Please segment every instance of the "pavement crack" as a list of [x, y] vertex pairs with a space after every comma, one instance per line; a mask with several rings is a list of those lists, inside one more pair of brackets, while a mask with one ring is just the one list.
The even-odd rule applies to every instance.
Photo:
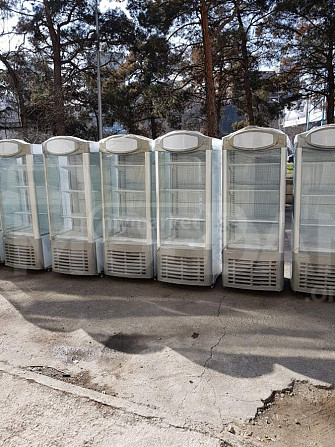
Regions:
[[[220, 336], [216, 343], [210, 347], [210, 353], [203, 366], [203, 370], [199, 377], [199, 381], [195, 386], [193, 389], [192, 394], [196, 391], [200, 384], [208, 368], [208, 366], [213, 358], [215, 348], [219, 345], [226, 334], [226, 326], [224, 326], [223, 331]], [[225, 294], [221, 299], [219, 303], [217, 312], [216, 317], [220, 319], [221, 322], [221, 308], [223, 301], [226, 296]], [[182, 409], [187, 398], [189, 393], [187, 392], [184, 396], [179, 406], [177, 413], [179, 415]], [[207, 382], [213, 389], [215, 404], [216, 402], [216, 391], [213, 386], [210, 384], [208, 379]], [[219, 407], [217, 406], [220, 416], [221, 418], [221, 411]]]
[[[212, 360], [214, 355], [214, 351], [219, 345], [226, 334], [226, 325], [225, 327], [224, 325], [223, 330], [215, 344], [210, 347], [210, 353], [203, 366], [203, 370], [199, 377], [199, 381], [196, 385], [193, 390], [193, 394], [196, 391], [200, 384], [208, 368], [210, 363]], [[222, 296], [219, 303], [216, 315], [216, 318], [220, 318], [219, 319], [223, 324], [223, 320], [221, 318], [221, 308], [224, 300], [227, 296], [227, 294]], [[182, 403], [183, 403], [185, 399], [184, 399]]]
[[224, 327], [222, 333], [215, 344], [210, 347], [210, 354], [208, 358], [206, 360], [203, 366], [204, 366], [204, 370], [201, 375], [202, 377], [205, 371], [208, 367], [213, 358], [215, 348], [219, 345], [226, 334], [226, 327]]
[[224, 298], [225, 300], [226, 295], [224, 295], [221, 299], [219, 303], [217, 314], [217, 317], [220, 317], [221, 313], [221, 308]]
[[[208, 358], [206, 360], [203, 366], [203, 370], [202, 373], [197, 377], [199, 377], [199, 381], [198, 382], [194, 388], [192, 392], [194, 393], [197, 390], [200, 385], [205, 374], [208, 369], [209, 365], [213, 358], [215, 348], [219, 345], [226, 334], [226, 326], [225, 328], [224, 326], [223, 331], [220, 336], [216, 343], [210, 347], [210, 354]], [[185, 398], [183, 401], [184, 402]]]

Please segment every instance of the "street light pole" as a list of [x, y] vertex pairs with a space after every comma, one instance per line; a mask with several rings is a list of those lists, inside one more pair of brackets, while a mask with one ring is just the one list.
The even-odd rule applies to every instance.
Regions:
[[102, 103], [101, 90], [101, 86], [100, 53], [100, 40], [99, 29], [98, 0], [95, 0], [95, 11], [96, 33], [96, 48], [97, 70], [97, 84], [98, 106], [98, 136], [99, 140], [102, 139]]

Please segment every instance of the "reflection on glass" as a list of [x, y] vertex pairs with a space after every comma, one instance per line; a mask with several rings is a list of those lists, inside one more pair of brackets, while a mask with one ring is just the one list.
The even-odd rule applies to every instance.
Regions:
[[88, 238], [86, 203], [84, 178], [83, 159], [81, 154], [65, 156], [57, 156], [48, 154], [46, 160], [48, 171], [48, 188], [50, 211], [50, 216], [52, 231], [52, 236], [56, 239], [73, 239], [84, 240]]
[[29, 191], [29, 187], [26, 160], [26, 156], [19, 158], [5, 158], [1, 159], [1, 173], [0, 177], [2, 201], [2, 211], [4, 230], [4, 234], [8, 236], [20, 235], [25, 236], [33, 236], [33, 230], [31, 206]]
[[104, 192], [104, 210], [105, 232], [105, 240], [111, 240], [115, 242], [128, 241], [133, 241], [144, 242], [147, 238], [146, 203], [145, 160], [145, 153], [119, 155], [119, 154], [102, 153]]
[[334, 151], [326, 150], [318, 150], [316, 158], [314, 149], [302, 149], [302, 171], [301, 194], [300, 225], [300, 251], [316, 251], [331, 252], [335, 251], [335, 179], [334, 175], [335, 161], [335, 155]]
[[277, 149], [265, 151], [228, 151], [228, 230], [227, 234], [228, 248], [245, 249], [277, 250], [279, 245], [279, 214], [280, 192], [280, 174], [281, 152]]
[[206, 151], [199, 151], [192, 154], [161, 152], [158, 153], [159, 161], [159, 171], [160, 185], [159, 189], [160, 211], [160, 237], [162, 246], [177, 245], [196, 246], [203, 247], [205, 243], [206, 225], [206, 198], [205, 194], [206, 182]]

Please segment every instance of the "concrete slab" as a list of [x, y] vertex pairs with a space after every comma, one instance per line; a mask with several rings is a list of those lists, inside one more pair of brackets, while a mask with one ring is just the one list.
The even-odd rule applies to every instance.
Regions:
[[220, 447], [221, 441], [212, 436], [189, 430], [185, 428], [171, 426], [154, 419], [148, 419], [104, 405], [98, 402], [38, 384], [33, 381], [28, 382], [20, 377], [5, 373], [0, 373], [1, 400], [0, 404], [1, 414], [0, 443], [6, 447], [47, 446], [63, 447], [78, 446], [84, 446], [88, 447], [97, 446], [103, 447], [118, 446], [130, 447], [135, 445], [139, 447], [155, 447], [159, 445], [167, 445], [176, 447], [181, 445], [191, 447], [195, 445], [203, 447]]
[[[292, 380], [302, 379], [321, 384], [335, 384], [335, 353], [334, 349], [335, 321], [334, 302], [314, 302], [303, 295], [292, 295], [287, 284], [284, 293], [254, 292], [222, 289], [220, 278], [213, 289], [171, 285], [156, 282], [100, 278], [71, 277], [50, 272], [20, 272], [1, 266], [0, 271], [0, 361], [20, 370], [41, 366], [54, 368], [74, 376], [86, 372], [85, 388], [120, 399], [116, 407], [125, 410], [128, 404], [131, 413], [134, 405], [145, 418], [149, 410], [167, 426], [174, 425], [211, 437], [217, 442], [230, 422], [252, 417], [273, 390], [285, 388]], [[193, 445], [203, 445], [196, 441]]]

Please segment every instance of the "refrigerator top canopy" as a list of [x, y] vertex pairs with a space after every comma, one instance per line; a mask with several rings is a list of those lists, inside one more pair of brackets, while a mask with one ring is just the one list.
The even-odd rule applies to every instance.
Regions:
[[153, 143], [151, 139], [142, 136], [132, 135], [131, 134], [127, 135], [121, 134], [123, 135], [118, 135], [110, 136], [102, 140], [100, 140], [99, 145], [100, 152], [107, 153], [122, 154], [138, 152], [150, 152]]
[[187, 152], [203, 150], [212, 150], [212, 138], [204, 135], [198, 132], [192, 131], [180, 131], [174, 131], [162, 136], [156, 140], [155, 144], [155, 148], [157, 151], [180, 152]]
[[248, 126], [229, 135], [223, 138], [223, 148], [227, 150], [260, 150], [280, 148], [290, 146], [287, 136], [281, 131], [277, 129], [257, 127], [258, 126]]
[[31, 145], [21, 140], [12, 139], [9, 139], [5, 140], [0, 140], [0, 157], [5, 158], [14, 157], [16, 158], [21, 157], [25, 155], [31, 154]]
[[69, 136], [57, 136], [51, 138], [43, 143], [42, 147], [45, 154], [57, 155], [60, 156], [84, 153], [90, 152], [90, 142], [75, 137]]
[[335, 124], [330, 124], [324, 126], [318, 127], [306, 132], [300, 134], [295, 137], [295, 147], [306, 147], [317, 148], [325, 150], [335, 150]]

